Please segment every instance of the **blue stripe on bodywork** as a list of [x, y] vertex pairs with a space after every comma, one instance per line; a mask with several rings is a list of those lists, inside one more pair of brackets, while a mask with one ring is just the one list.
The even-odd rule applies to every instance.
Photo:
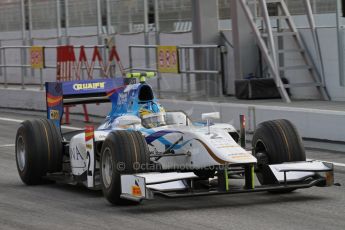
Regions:
[[[146, 136], [146, 142], [149, 144], [157, 140], [158, 141], [162, 144], [166, 146], [170, 146], [174, 144], [164, 138], [165, 135], [175, 133], [183, 134], [183, 132], [175, 131], [163, 130], [165, 131], [157, 131], [157, 132], [151, 129], [141, 129], [140, 131], [144, 133], [144, 134], [148, 134], [148, 136]], [[189, 141], [186, 141], [181, 144], [176, 144], [173, 149], [176, 150], [180, 149], [190, 142], [192, 140], [187, 140]]]
[[186, 141], [180, 145], [179, 144], [175, 145], [173, 149], [176, 150], [180, 149], [190, 142], [190, 141], [194, 140], [192, 139], [187, 141]]
[[158, 139], [158, 140], [162, 142], [162, 144], [169, 145], [173, 144], [171, 143], [162, 136], [164, 136], [168, 134], [176, 133], [183, 134], [182, 132], [176, 131], [163, 130], [151, 134], [146, 137], [146, 141], [149, 145], [150, 144], [156, 140]]

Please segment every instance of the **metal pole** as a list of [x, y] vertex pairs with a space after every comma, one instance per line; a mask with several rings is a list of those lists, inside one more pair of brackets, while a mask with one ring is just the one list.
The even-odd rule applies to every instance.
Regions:
[[[109, 49], [110, 51], [111, 47], [116, 45], [116, 39], [115, 34], [111, 33], [116, 31], [112, 31], [113, 27], [112, 28], [111, 11], [111, 7], [110, 0], [106, 0], [106, 11], [107, 27], [108, 41], [107, 41]], [[114, 65], [110, 63], [111, 65], [110, 71], [110, 75], [108, 76], [116, 76], [116, 64], [114, 64]]]
[[106, 11], [107, 25], [108, 35], [111, 34], [111, 30], [110, 32], [112, 24], [111, 19], [111, 15], [110, 4], [110, 0], [106, 0]]
[[[26, 22], [25, 5], [25, 0], [21, 0], [21, 13], [22, 31], [22, 42], [23, 46], [26, 46]], [[20, 49], [21, 53], [21, 65], [24, 66], [26, 63], [26, 48], [22, 48]], [[26, 76], [26, 71], [25, 67], [22, 67], [21, 68], [21, 81], [22, 89], [25, 89], [25, 85], [24, 76]], [[4, 57], [5, 59], [5, 56]]]
[[269, 18], [269, 12], [268, 14], [267, 4], [266, 0], [260, 0], [260, 4], [263, 11], [263, 17], [265, 22], [267, 35], [268, 37], [268, 41], [269, 47], [271, 50], [271, 55], [274, 63], [276, 67], [278, 66], [277, 63], [276, 51], [274, 41], [272, 29], [271, 22]]
[[338, 50], [339, 68], [339, 78], [340, 86], [345, 86], [345, 81], [344, 76], [345, 78], [344, 61], [344, 47], [343, 36], [343, 32], [340, 20], [341, 18], [341, 11], [342, 7], [341, 0], [337, 0], [336, 20], [337, 26], [338, 45]]
[[40, 74], [40, 90], [44, 90], [43, 74], [43, 69], [42, 68], [39, 70]]
[[56, 20], [57, 24], [57, 36], [58, 38], [57, 43], [58, 45], [62, 45], [62, 38], [61, 21], [61, 9], [60, 0], [56, 0], [56, 8], [57, 22]]
[[65, 12], [65, 32], [66, 40], [66, 44], [70, 44], [70, 39], [69, 35], [70, 37], [69, 30], [70, 25], [69, 10], [69, 0], [65, 0], [65, 8], [64, 6]]
[[133, 65], [132, 52], [132, 48], [129, 44], [129, 71], [132, 72]]
[[[185, 49], [183, 48], [178, 48], [178, 52], [179, 68], [179, 72], [185, 72], [185, 63], [183, 58], [185, 55]], [[184, 86], [182, 83], [181, 88], [181, 95], [184, 95], [185, 96]], [[179, 73], [181, 74], [181, 77], [182, 79], [185, 75], [185, 73]]]
[[[148, 0], [144, 0], [143, 3], [144, 1], [144, 39], [145, 45], [149, 45], [149, 36], [148, 34], [149, 30], [148, 13]], [[146, 68], [150, 68], [150, 53], [148, 48], [145, 48], [145, 64]]]
[[224, 59], [225, 61], [225, 56], [227, 52], [225, 46], [222, 46], [217, 49], [219, 52], [219, 59], [220, 57], [219, 63], [220, 61], [219, 70], [220, 72], [219, 77], [218, 84], [219, 90], [218, 88], [219, 94], [219, 95], [221, 98], [224, 97], [224, 82], [225, 66]]
[[246, 120], [244, 115], [240, 115], [240, 144], [242, 148], [245, 148], [246, 146]]
[[[101, 6], [101, 0], [98, 0], [96, 1], [97, 5], [97, 34], [100, 42], [100, 37], [102, 33], [102, 21]], [[98, 43], [101, 44], [101, 42]]]
[[[2, 60], [3, 60], [2, 53], [1, 51], [0, 56], [0, 65], [3, 65]], [[3, 67], [0, 67], [0, 76], [3, 75]], [[0, 39], [0, 50], [2, 47], [2, 42]]]
[[[99, 45], [103, 45], [103, 40], [101, 36], [102, 34], [102, 19], [101, 4], [101, 0], [97, 0], [96, 2], [97, 6], [97, 29], [98, 43]], [[99, 71], [100, 76], [104, 76], [102, 70]], [[102, 54], [103, 58], [105, 55], [104, 48]]]
[[6, 60], [6, 50], [7, 49], [3, 48], [3, 58], [4, 56], [3, 61], [4, 69], [3, 67], [4, 81], [4, 87], [7, 88], [8, 88], [7, 75]]
[[311, 5], [310, 0], [305, 0], [305, 6], [307, 10], [307, 14], [308, 20], [311, 30], [314, 42], [316, 53], [318, 57], [319, 61], [321, 75], [322, 79], [322, 83], [325, 84], [325, 74], [324, 70], [323, 61], [320, 44], [319, 37], [317, 31], [315, 22]]
[[248, 109], [248, 132], [253, 133], [256, 129], [256, 117], [255, 106], [249, 106]]
[[30, 41], [31, 41], [31, 44], [29, 45], [32, 45], [32, 33], [33, 27], [32, 18], [33, 20], [32, 15], [32, 0], [28, 0], [28, 9], [29, 25], [29, 33], [28, 33]]
[[242, 69], [241, 51], [240, 46], [241, 42], [240, 37], [240, 25], [239, 27], [240, 20], [240, 16], [239, 7], [240, 3], [236, 0], [230, 0], [230, 9], [232, 25], [232, 30], [234, 49], [234, 65], [235, 79], [242, 79], [243, 72]]
[[[28, 0], [28, 14], [29, 20], [28, 18], [29, 22], [28, 20], [29, 28], [28, 32], [29, 40], [29, 45], [32, 46], [34, 45], [34, 42], [32, 36], [33, 25], [32, 22], [32, 0]], [[31, 77], [34, 77], [35, 73], [35, 70], [33, 69], [31, 69]]]
[[[211, 96], [210, 93], [210, 89], [209, 85], [210, 83], [210, 76], [207, 74], [206, 73], [204, 80], [205, 95], [207, 99]], [[208, 48], [206, 48], [206, 53], [205, 57], [206, 61], [206, 70], [210, 70], [210, 51], [209, 53], [210, 49]]]
[[[185, 50], [185, 67], [187, 71], [190, 71], [191, 67], [190, 59], [190, 55], [191, 49], [187, 48]], [[191, 99], [191, 77], [190, 79], [191, 75], [188, 73], [186, 74], [187, 82], [187, 95], [188, 93], [187, 100], [190, 101]]]
[[[160, 45], [160, 25], [159, 8], [159, 4], [158, 0], [155, 0], [154, 3], [154, 9], [155, 19], [156, 37], [156, 44], [157, 46]], [[158, 95], [159, 99], [161, 95], [161, 78], [162, 76], [160, 72], [157, 72], [157, 83]], [[156, 62], [158, 62], [158, 55], [156, 51]]]

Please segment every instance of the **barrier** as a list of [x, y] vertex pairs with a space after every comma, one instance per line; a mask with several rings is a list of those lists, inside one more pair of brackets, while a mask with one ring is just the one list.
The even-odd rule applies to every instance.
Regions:
[[[22, 70], [21, 83], [22, 89], [25, 89], [25, 85], [24, 76], [23, 72], [25, 72], [25, 69], [31, 68], [31, 65], [29, 64], [25, 64], [24, 65], [22, 55], [21, 58], [21, 63], [19, 64], [8, 64], [6, 60], [6, 50], [17, 49], [19, 49], [21, 54], [25, 52], [23, 51], [31, 48], [31, 46], [4, 46], [0, 47], [0, 56], [2, 56], [1, 60], [2, 62], [0, 66], [0, 67], [2, 70], [4, 78], [4, 87], [7, 88], [8, 86], [7, 72], [7, 68], [19, 68]], [[41, 80], [41, 89], [43, 84], [43, 83]]]
[[[207, 76], [207, 80], [210, 75], [217, 76], [219, 77], [216, 79], [218, 96], [222, 98], [224, 90], [223, 88], [224, 76], [223, 78], [224, 70], [224, 64], [225, 56], [227, 53], [225, 46], [215, 45], [191, 45], [169, 46], [145, 45], [133, 45], [135, 44], [129, 46], [129, 71], [154, 71], [160, 74], [169, 73], [180, 74], [180, 81], [181, 89], [180, 94], [186, 95], [189, 101], [191, 98], [191, 86], [190, 77], [192, 74], [197, 75], [203, 74]], [[156, 53], [156, 68], [148, 68], [134, 67], [133, 58], [133, 49], [155, 49]], [[201, 68], [197, 69], [192, 67], [191, 61], [191, 57], [195, 52], [200, 50], [206, 53], [205, 58], [207, 64]], [[204, 85], [205, 91], [205, 96], [209, 98], [209, 86], [206, 80]], [[159, 96], [161, 91], [160, 76], [157, 79], [157, 85]], [[184, 90], [184, 78], [186, 78], [187, 85], [186, 93]], [[212, 62], [215, 61], [213, 68], [208, 65], [208, 63]], [[173, 53], [177, 51], [177, 56], [175, 60]], [[210, 50], [214, 50], [214, 55], [210, 55]]]
[[[0, 46], [0, 72], [4, 79], [3, 83], [5, 88], [9, 87], [8, 86], [8, 69], [21, 69], [25, 73], [27, 69], [32, 69], [32, 66], [30, 62], [24, 62], [21, 56], [18, 63], [8, 63], [6, 58], [8, 50], [17, 50], [21, 52], [26, 51], [27, 54], [31, 50], [32, 46]], [[42, 75], [45, 70], [51, 69], [55, 69], [57, 73], [57, 64], [53, 65], [45, 63], [47, 62], [44, 59], [44, 67], [41, 71]], [[58, 53], [57, 48], [60, 46], [52, 45], [49, 45], [41, 47], [44, 49], [44, 55], [49, 50], [54, 50]], [[25, 80], [26, 74], [22, 74], [20, 83], [23, 89], [25, 89], [26, 84]], [[84, 46], [83, 45], [84, 49], [88, 49], [97, 47], [99, 49], [105, 49], [107, 46]], [[43, 76], [40, 76], [40, 86], [43, 91], [44, 88], [44, 83]], [[93, 69], [101, 70], [104, 66], [95, 65]], [[82, 67], [81, 65], [80, 69], [89, 71], [89, 67]], [[74, 46], [74, 49], [81, 49], [81, 46]], [[30, 76], [34, 77], [35, 73], [32, 71]], [[75, 67], [71, 69], [74, 71], [76, 69]], [[121, 67], [123, 69], [122, 64]]]

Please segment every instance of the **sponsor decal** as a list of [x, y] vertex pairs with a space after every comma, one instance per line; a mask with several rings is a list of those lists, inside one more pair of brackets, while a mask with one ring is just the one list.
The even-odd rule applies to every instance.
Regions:
[[252, 159], [252, 156], [250, 155], [244, 155], [240, 156], [229, 156], [233, 159], [243, 160], [248, 159]]
[[86, 144], [86, 148], [88, 149], [92, 149], [93, 148], [92, 144]]
[[60, 114], [58, 110], [50, 110], [50, 119], [55, 120], [59, 120], [60, 118]]
[[73, 89], [77, 91], [82, 90], [92, 90], [101, 89], [105, 89], [105, 82], [96, 82], [92, 83], [77, 83], [73, 85]]
[[117, 105], [123, 105], [127, 103], [128, 93], [120, 93], [118, 97]]
[[84, 166], [80, 166], [83, 168], [87, 166], [86, 165], [84, 161], [84, 159], [79, 150], [77, 146], [74, 147], [76, 148], [72, 148], [72, 152], [71, 157], [73, 160], [79, 161], [83, 161]]
[[87, 142], [93, 139], [94, 137], [94, 127], [90, 126], [88, 126], [87, 128], [86, 126], [85, 133], [85, 141]]
[[140, 188], [139, 183], [136, 179], [135, 181], [135, 185], [132, 186], [132, 195], [137, 197], [141, 197], [142, 195], [141, 189]]
[[63, 97], [61, 96], [54, 96], [48, 93], [47, 96], [47, 101], [48, 107], [54, 107], [61, 103]]
[[224, 146], [220, 146], [216, 147], [221, 149], [222, 148], [236, 148], [240, 146], [236, 145], [225, 145]]

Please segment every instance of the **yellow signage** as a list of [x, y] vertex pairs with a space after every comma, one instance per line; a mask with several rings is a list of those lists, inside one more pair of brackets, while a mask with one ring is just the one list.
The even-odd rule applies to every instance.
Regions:
[[176, 46], [159, 46], [157, 49], [157, 68], [160, 73], [179, 73], [179, 65], [178, 50]]
[[31, 67], [34, 69], [43, 69], [44, 67], [44, 47], [36, 46], [32, 46], [30, 51]]

